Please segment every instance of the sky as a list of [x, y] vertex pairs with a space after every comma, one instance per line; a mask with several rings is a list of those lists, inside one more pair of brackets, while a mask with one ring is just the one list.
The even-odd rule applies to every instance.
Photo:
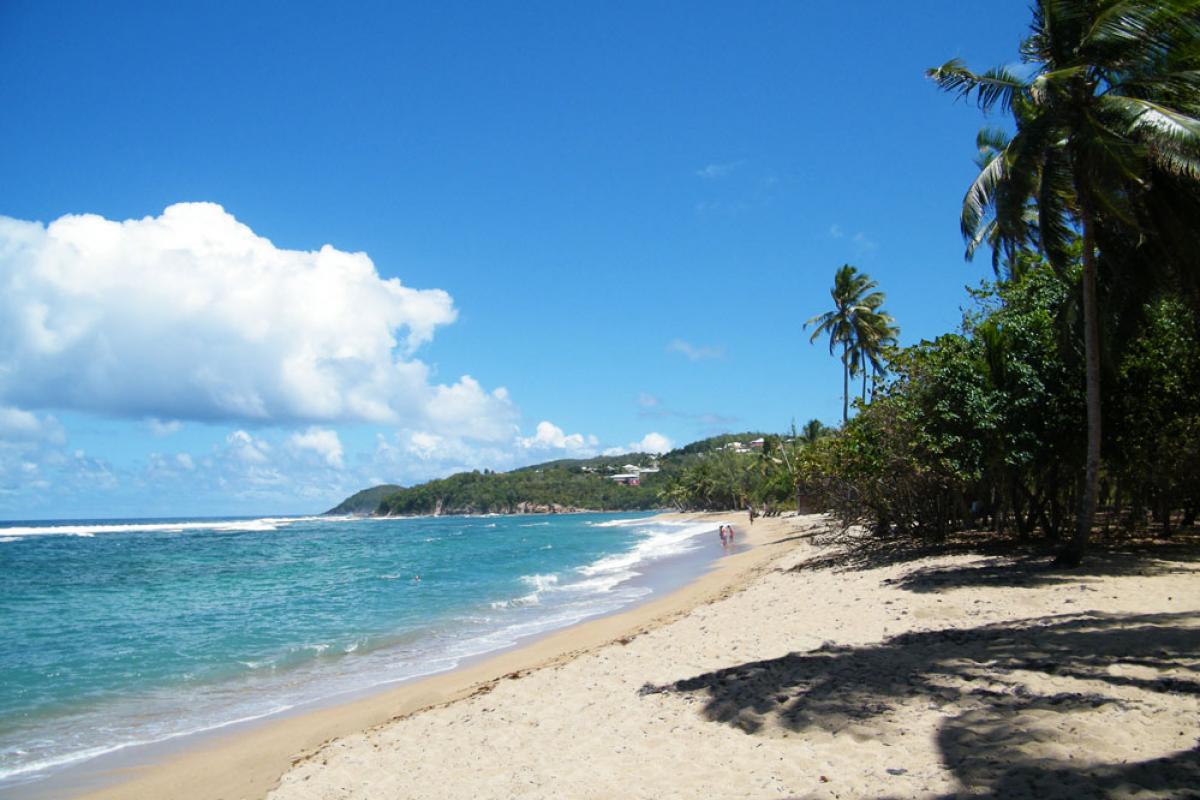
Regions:
[[0, 2], [0, 506], [2, 519], [287, 514], [322, 512], [351, 492], [381, 482], [409, 484], [467, 469], [502, 469], [559, 458], [638, 450], [660, 451], [727, 430], [785, 431], [793, 421], [840, 421], [842, 368], [823, 342], [811, 346], [803, 322], [827, 308], [834, 269], [851, 262], [878, 281], [906, 345], [957, 328], [970, 286], [990, 275], [989, 259], [965, 263], [957, 218], [983, 116], [938, 91], [922, 73], [955, 56], [978, 68], [1014, 62], [1030, 16], [1024, 4], [952, 0], [744, 3], [431, 3]]

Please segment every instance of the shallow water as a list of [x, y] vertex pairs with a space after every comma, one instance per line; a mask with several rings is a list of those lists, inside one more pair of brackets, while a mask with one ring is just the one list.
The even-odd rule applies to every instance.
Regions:
[[59, 767], [133, 745], [161, 741], [276, 713], [308, 702], [452, 668], [466, 658], [507, 647], [517, 640], [625, 607], [652, 592], [640, 575], [650, 565], [710, 544], [711, 524], [648, 522], [646, 515], [608, 515], [379, 519], [319, 518], [232, 520], [177, 520], [7, 524], [0, 526], [0, 672], [0, 788], [39, 779]]

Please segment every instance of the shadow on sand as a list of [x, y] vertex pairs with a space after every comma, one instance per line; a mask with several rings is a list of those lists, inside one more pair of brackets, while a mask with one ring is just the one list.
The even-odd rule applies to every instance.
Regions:
[[941, 710], [937, 738], [943, 763], [975, 797], [1141, 797], [1200, 798], [1200, 754], [1195, 723], [1179, 734], [1179, 750], [1170, 757], [1124, 764], [1091, 764], [1046, 757], [1037, 747], [1052, 736], [1059, 715], [1103, 710], [1140, 715], [1146, 706], [1133, 691], [1200, 696], [1200, 614], [1116, 615], [1088, 612], [1075, 615], [1057, 615], [984, 626], [907, 633], [874, 645], [857, 647], [826, 645], [814, 651], [740, 665], [658, 686], [647, 684], [641, 692], [689, 694], [703, 698], [706, 719], [756, 735], [777, 736], [788, 732], [827, 731], [884, 740], [906, 734], [890, 713], [902, 704]]
[[886, 583], [914, 592], [936, 592], [965, 587], [1037, 587], [1061, 584], [1086, 584], [1089, 578], [1138, 575], [1145, 576], [1192, 572], [1188, 565], [1200, 563], [1200, 537], [1193, 535], [1179, 536], [1173, 541], [1140, 538], [1100, 540], [1093, 547], [1092, 553], [1080, 567], [1066, 568], [1054, 564], [1058, 544], [1044, 541], [1020, 542], [1010, 537], [984, 532], [965, 532], [940, 542], [928, 542], [906, 538], [881, 538], [858, 531], [842, 533], [826, 528], [797, 538], [810, 538], [821, 544], [837, 544], [835, 548], [797, 564], [788, 571], [797, 573], [815, 569], [866, 570], [946, 556], [967, 555], [982, 556], [984, 560], [966, 565], [918, 567], [903, 577]]

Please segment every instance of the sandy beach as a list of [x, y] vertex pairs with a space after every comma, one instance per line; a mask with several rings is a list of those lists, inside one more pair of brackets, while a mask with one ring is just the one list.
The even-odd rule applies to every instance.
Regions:
[[276, 721], [133, 773], [93, 798], [284, 798], [716, 797], [1196, 797], [1200, 781], [1200, 578], [1195, 557], [1167, 546], [1100, 553], [1081, 571], [1055, 572], [1044, 557], [860, 546], [833, 538], [821, 517], [773, 518], [749, 526], [738, 526], [755, 547], [719, 561], [719, 566], [687, 587], [626, 612], [570, 628], [478, 664], [337, 707]]

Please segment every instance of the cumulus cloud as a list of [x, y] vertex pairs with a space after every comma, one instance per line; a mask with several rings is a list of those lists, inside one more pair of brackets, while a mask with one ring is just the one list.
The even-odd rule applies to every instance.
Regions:
[[66, 441], [63, 428], [53, 416], [39, 416], [24, 410], [10, 407], [0, 407], [0, 442], [11, 444], [18, 442], [48, 442], [54, 444], [62, 444]]
[[673, 447], [672, 441], [666, 436], [656, 432], [649, 432], [639, 441], [633, 442], [624, 447], [611, 447], [604, 450], [602, 454], [606, 456], [614, 456], [629, 453], [644, 453], [661, 454], [670, 451]]
[[259, 439], [244, 430], [237, 430], [227, 435], [225, 443], [228, 451], [236, 460], [246, 464], [265, 464], [269, 462], [271, 446], [264, 440]]
[[682, 339], [677, 338], [668, 343], [666, 350], [670, 353], [678, 353], [693, 361], [697, 361], [720, 358], [724, 356], [724, 347], [696, 346]]
[[592, 435], [586, 436], [579, 433], [567, 435], [561, 428], [548, 421], [542, 421], [537, 424], [535, 436], [519, 439], [521, 446], [527, 449], [544, 450], [558, 449], [580, 454], [593, 451], [599, 443], [598, 438]]
[[634, 451], [659, 454], [670, 451], [673, 445], [671, 440], [667, 437], [656, 432], [650, 432], [645, 435], [642, 440], [630, 446]]
[[[503, 389], [487, 392], [468, 376], [451, 385], [433, 385], [427, 366], [412, 354], [458, 314], [448, 293], [439, 289], [415, 289], [381, 277], [367, 254], [340, 251], [327, 244], [315, 252], [279, 248], [213, 203], [183, 203], [170, 206], [160, 216], [119, 222], [88, 214], [63, 216], [47, 225], [0, 217], [0, 403], [25, 409], [64, 408], [132, 418], [288, 423], [366, 421], [441, 430], [468, 428], [468, 435], [494, 439], [514, 435], [516, 412]], [[165, 434], [174, 422], [158, 422]]]
[[313, 453], [330, 466], [340, 470], [344, 465], [342, 444], [336, 431], [312, 426], [305, 431], [292, 434], [288, 441], [293, 449], [302, 453], [307, 451]]

